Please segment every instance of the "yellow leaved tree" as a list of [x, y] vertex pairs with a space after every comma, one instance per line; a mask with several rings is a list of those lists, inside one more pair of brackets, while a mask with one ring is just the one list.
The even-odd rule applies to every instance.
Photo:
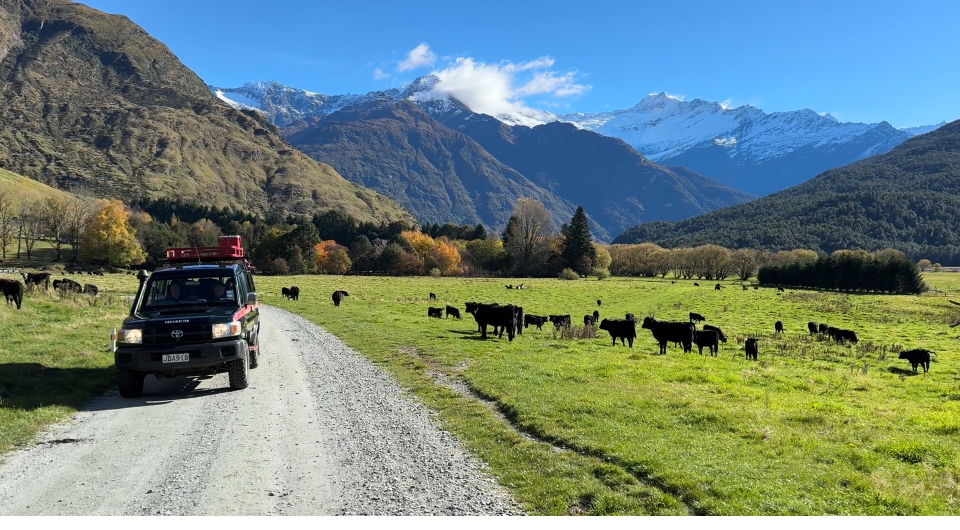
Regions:
[[130, 225], [130, 211], [120, 200], [100, 200], [84, 237], [83, 245], [85, 254], [92, 259], [105, 261], [110, 265], [123, 267], [143, 263], [147, 257], [134, 232]]

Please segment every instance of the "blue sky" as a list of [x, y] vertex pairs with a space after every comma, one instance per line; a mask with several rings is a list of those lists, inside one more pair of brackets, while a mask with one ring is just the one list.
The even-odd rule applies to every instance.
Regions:
[[389, 2], [347, 1], [88, 0], [81, 2], [109, 13], [124, 14], [163, 43], [209, 84], [231, 87], [250, 81], [275, 80], [286, 85], [327, 94], [360, 93], [403, 85], [422, 75], [439, 71], [453, 82], [472, 87], [491, 104], [521, 104], [558, 113], [603, 111], [631, 107], [649, 93], [659, 92], [738, 105], [750, 104], [769, 112], [807, 108], [830, 113], [842, 121], [873, 122], [885, 120], [900, 128], [960, 119], [960, 1], [765, 1], [605, 2], [449, 1]]

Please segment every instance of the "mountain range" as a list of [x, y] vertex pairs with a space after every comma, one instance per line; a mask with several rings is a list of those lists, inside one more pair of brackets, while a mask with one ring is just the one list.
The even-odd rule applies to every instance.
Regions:
[[658, 165], [622, 141], [556, 121], [532, 127], [516, 125], [473, 111], [454, 98], [437, 97], [432, 91], [437, 79], [428, 75], [401, 89], [357, 95], [329, 96], [292, 89], [273, 83], [248, 84], [235, 89], [210, 88], [217, 96], [239, 108], [260, 108], [266, 117], [281, 127], [291, 144], [316, 159], [330, 164], [347, 178], [394, 198], [424, 223], [482, 223], [495, 228], [503, 228], [517, 198], [528, 196], [540, 200], [551, 213], [555, 226], [570, 220], [577, 205], [582, 205], [589, 215], [594, 236], [604, 242], [640, 222], [682, 219], [718, 208], [750, 200], [753, 196], [722, 185], [685, 168], [670, 168]]
[[131, 200], [163, 197], [253, 213], [291, 212], [308, 214], [335, 208], [359, 219], [378, 222], [412, 218], [393, 200], [343, 179], [331, 166], [314, 161], [293, 148], [259, 112], [238, 110], [218, 100], [196, 74], [183, 65], [166, 47], [124, 16], [111, 15], [65, 0], [0, 0], [0, 167], [59, 188], [81, 190], [87, 194]]
[[960, 153], [960, 121], [954, 121], [931, 132], [912, 138], [885, 154], [827, 171], [805, 183], [742, 205], [722, 209], [682, 221], [648, 223], [630, 229], [615, 239], [614, 243], [652, 242], [671, 248], [711, 243], [729, 247], [780, 250], [804, 248], [830, 252], [840, 249], [878, 250], [889, 247], [899, 249], [915, 259], [925, 258], [948, 265], [960, 264]]

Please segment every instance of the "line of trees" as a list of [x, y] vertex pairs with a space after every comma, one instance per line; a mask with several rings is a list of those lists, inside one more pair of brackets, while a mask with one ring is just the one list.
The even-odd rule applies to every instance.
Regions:
[[878, 292], [906, 294], [919, 294], [927, 289], [921, 277], [919, 267], [898, 250], [886, 249], [873, 253], [862, 251], [839, 250], [827, 255], [818, 256], [814, 261], [798, 260], [788, 263], [765, 265], [759, 269], [757, 278], [761, 284], [855, 291]]

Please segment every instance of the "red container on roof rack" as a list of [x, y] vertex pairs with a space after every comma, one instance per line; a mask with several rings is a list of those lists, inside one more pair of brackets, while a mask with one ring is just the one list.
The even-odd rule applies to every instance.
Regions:
[[244, 259], [244, 250], [241, 246], [240, 236], [233, 235], [229, 236], [220, 236], [218, 247], [200, 247], [174, 248], [166, 250], [166, 260], [169, 262], [197, 262], [227, 260], [240, 260]]

